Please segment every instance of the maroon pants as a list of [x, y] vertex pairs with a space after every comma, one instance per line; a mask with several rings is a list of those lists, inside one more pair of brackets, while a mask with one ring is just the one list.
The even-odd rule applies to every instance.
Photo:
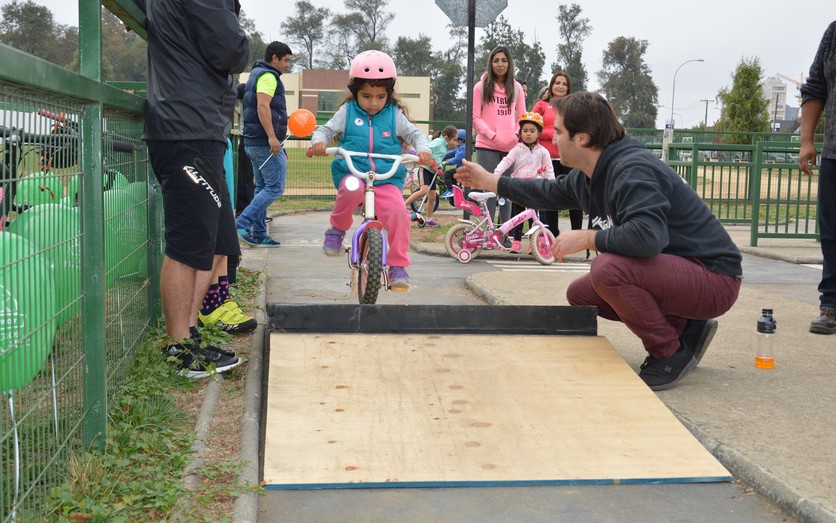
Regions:
[[705, 320], [720, 316], [730, 309], [737, 299], [742, 280], [736, 277], [713, 273], [696, 261], [673, 255], [663, 254], [650, 258], [639, 258], [603, 253], [593, 259], [589, 273], [574, 281], [567, 289], [567, 299], [571, 305], [596, 306], [600, 317], [622, 322], [641, 339], [647, 352], [657, 358], [670, 357], [679, 347], [679, 338], [687, 319]]

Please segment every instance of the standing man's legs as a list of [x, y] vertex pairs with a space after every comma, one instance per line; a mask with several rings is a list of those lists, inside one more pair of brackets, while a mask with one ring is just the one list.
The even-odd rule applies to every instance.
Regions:
[[287, 159], [284, 149], [274, 156], [270, 156], [270, 150], [268, 146], [246, 146], [245, 150], [252, 162], [255, 179], [255, 195], [252, 201], [239, 215], [236, 221], [237, 228], [246, 230], [255, 241], [259, 243], [267, 238], [266, 213], [269, 206], [283, 194], [285, 187]]
[[240, 254], [235, 234], [234, 221], [223, 174], [224, 143], [211, 141], [182, 141], [178, 142], [148, 142], [150, 161], [162, 188], [166, 235], [165, 255], [161, 272], [161, 290], [167, 333], [173, 338], [179, 340], [189, 339], [191, 327], [195, 325], [198, 309], [218, 265], [225, 262], [226, 256]]
[[818, 194], [818, 221], [823, 261], [822, 276], [819, 286], [821, 315], [811, 323], [810, 331], [819, 334], [836, 334], [836, 159], [822, 158], [819, 175]]

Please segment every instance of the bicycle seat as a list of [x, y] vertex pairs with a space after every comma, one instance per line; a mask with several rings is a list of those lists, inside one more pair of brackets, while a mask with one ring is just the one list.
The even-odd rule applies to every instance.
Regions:
[[492, 198], [496, 196], [496, 194], [492, 192], [470, 192], [467, 197], [478, 202], [482, 202], [488, 199]]

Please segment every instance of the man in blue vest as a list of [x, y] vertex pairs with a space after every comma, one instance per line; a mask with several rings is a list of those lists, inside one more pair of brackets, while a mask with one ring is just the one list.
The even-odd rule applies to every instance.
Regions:
[[284, 87], [280, 77], [290, 65], [292, 52], [285, 43], [274, 41], [268, 45], [263, 59], [255, 62], [244, 90], [243, 101], [243, 131], [244, 149], [252, 164], [255, 181], [254, 198], [246, 208], [242, 210], [236, 221], [239, 238], [248, 245], [259, 247], [277, 247], [281, 244], [269, 236], [266, 223], [266, 213], [269, 206], [284, 193], [287, 165], [287, 155], [282, 146], [286, 137], [288, 116]]

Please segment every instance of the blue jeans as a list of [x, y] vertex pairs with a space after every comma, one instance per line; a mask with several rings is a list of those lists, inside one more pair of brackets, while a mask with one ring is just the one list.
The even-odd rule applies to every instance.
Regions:
[[822, 158], [819, 175], [818, 196], [818, 220], [821, 246], [823, 258], [823, 265], [822, 278], [818, 288], [820, 295], [820, 304], [822, 308], [836, 309], [836, 159]]
[[268, 207], [284, 193], [287, 168], [287, 156], [283, 148], [278, 155], [270, 157], [270, 146], [245, 146], [245, 151], [252, 164], [254, 176], [254, 198], [246, 208], [241, 212], [236, 221], [237, 228], [247, 230], [254, 240], [261, 241], [267, 237], [266, 214]]

